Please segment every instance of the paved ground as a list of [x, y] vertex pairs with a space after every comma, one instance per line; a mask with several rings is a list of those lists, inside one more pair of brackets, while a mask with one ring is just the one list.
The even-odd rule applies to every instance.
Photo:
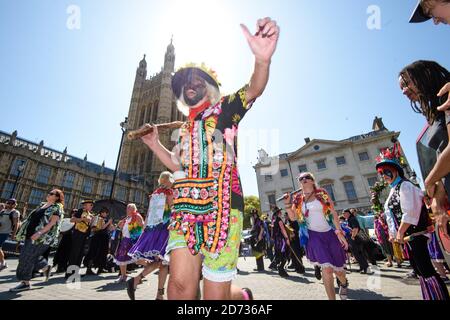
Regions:
[[[15, 272], [17, 264], [17, 258], [8, 259], [9, 268], [0, 272], [0, 300], [20, 299], [29, 300], [39, 299], [52, 300], [127, 300], [128, 298], [123, 284], [117, 284], [113, 283], [118, 274], [106, 274], [99, 276], [93, 276], [83, 277], [78, 287], [70, 287], [64, 281], [62, 274], [53, 274], [48, 283], [43, 283], [43, 277], [32, 279], [32, 290], [16, 294], [7, 292], [10, 288], [16, 285]], [[234, 284], [243, 287], [250, 287], [253, 291], [256, 300], [319, 300], [326, 299], [325, 291], [322, 282], [317, 280], [314, 276], [313, 269], [310, 265], [306, 264], [307, 270], [305, 275], [300, 275], [294, 272], [289, 272], [290, 277], [286, 279], [279, 277], [277, 273], [270, 271], [262, 273], [254, 272], [255, 264], [254, 258], [240, 258], [239, 265], [240, 273]], [[360, 300], [381, 300], [400, 299], [417, 300], [421, 299], [420, 288], [417, 280], [402, 280], [405, 274], [411, 270], [407, 268], [382, 268], [372, 276], [362, 275], [356, 272], [357, 266], [352, 265], [354, 272], [347, 273], [350, 284], [349, 293], [349, 299]], [[152, 273], [139, 288], [136, 294], [136, 300], [151, 300], [155, 298], [157, 286], [157, 275]], [[264, 263], [268, 267], [268, 259]]]

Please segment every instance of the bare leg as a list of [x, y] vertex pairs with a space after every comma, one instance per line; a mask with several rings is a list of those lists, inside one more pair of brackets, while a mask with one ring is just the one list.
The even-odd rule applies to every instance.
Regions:
[[231, 298], [231, 281], [225, 282], [215, 282], [204, 279], [204, 300], [230, 300]]
[[170, 254], [170, 273], [168, 285], [168, 300], [195, 300], [197, 296], [197, 290], [198, 290], [201, 267], [201, 255], [193, 256], [186, 247], [173, 250]]
[[3, 264], [5, 261], [4, 254], [2, 250], [1, 249], [0, 247], [0, 264]]
[[126, 277], [126, 273], [127, 265], [121, 265], [119, 266], [120, 270], [121, 277]]
[[[334, 280], [333, 273], [333, 269], [329, 267], [325, 267], [322, 269], [322, 273], [323, 281], [327, 295], [329, 300], [334, 300], [336, 299], [335, 294]], [[345, 277], [344, 279], [344, 284], [345, 282]]]
[[164, 292], [165, 285], [168, 274], [168, 266], [166, 265], [162, 265], [162, 263], [159, 263], [158, 285], [158, 287], [157, 299], [163, 300]]
[[386, 255], [386, 256], [388, 260], [387, 266], [388, 265], [390, 267], [392, 267], [392, 256], [389, 254]]
[[347, 281], [346, 275], [345, 271], [341, 271], [337, 272], [333, 272], [337, 275], [336, 276], [339, 280], [341, 284], [345, 285]]
[[141, 283], [139, 282], [158, 267], [158, 263], [156, 262], [152, 262], [154, 263], [147, 263], [141, 273], [137, 276], [133, 278], [134, 282], [134, 287], [136, 290], [137, 286]]

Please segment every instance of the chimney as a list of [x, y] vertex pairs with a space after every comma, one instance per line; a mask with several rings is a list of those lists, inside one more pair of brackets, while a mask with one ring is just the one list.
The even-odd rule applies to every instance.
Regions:
[[307, 137], [304, 139], [306, 144], [307, 144], [312, 141], [311, 140], [309, 137], [308, 137]]

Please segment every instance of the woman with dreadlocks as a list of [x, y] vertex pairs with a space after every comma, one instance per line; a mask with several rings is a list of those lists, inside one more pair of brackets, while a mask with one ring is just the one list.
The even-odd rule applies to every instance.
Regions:
[[[449, 223], [450, 217], [448, 213], [450, 200], [450, 148], [448, 143], [450, 135], [450, 110], [444, 111], [449, 99], [446, 89], [450, 82], [450, 72], [434, 61], [416, 61], [403, 69], [400, 73], [400, 86], [404, 94], [408, 97], [415, 112], [423, 114], [427, 121], [427, 126], [417, 141], [418, 156], [423, 177], [426, 177], [425, 186], [428, 196], [433, 199], [435, 218], [437, 225], [436, 234], [439, 238], [441, 247], [444, 248], [445, 243], [444, 239], [449, 239]], [[445, 259], [449, 262], [449, 255], [445, 254]]]
[[438, 107], [446, 101], [448, 97], [438, 95], [440, 91], [450, 80], [450, 72], [439, 64], [433, 61], [427, 61], [419, 60], [405, 67], [399, 74], [399, 81], [401, 89], [411, 102], [411, 106], [414, 112], [422, 114], [426, 118], [428, 125], [427, 134], [427, 146], [437, 152], [437, 158], [430, 166], [429, 159], [423, 159], [423, 155], [419, 154], [419, 159], [424, 178], [426, 175], [425, 185], [427, 192], [430, 197], [434, 196], [436, 189], [436, 183], [443, 179], [444, 184], [448, 197], [450, 194], [450, 149], [448, 146], [449, 136], [450, 112], [438, 111]]

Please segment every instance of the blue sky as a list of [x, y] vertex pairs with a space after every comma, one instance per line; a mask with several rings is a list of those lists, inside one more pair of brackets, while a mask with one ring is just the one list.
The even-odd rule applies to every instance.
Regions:
[[[46, 145], [62, 151], [67, 145], [69, 153], [82, 158], [87, 152], [89, 161], [100, 163], [105, 160], [108, 167], [114, 167], [121, 134], [119, 124], [127, 114], [136, 68], [145, 52], [147, 56], [149, 75], [158, 72], [163, 64], [164, 53], [173, 33], [177, 67], [189, 61], [205, 62], [217, 70], [225, 93], [236, 90], [249, 80], [254, 62], [238, 23], [246, 23], [253, 31], [257, 18], [269, 16], [276, 20], [282, 29], [277, 51], [273, 58], [269, 83], [265, 92], [241, 123], [241, 133], [278, 131], [279, 143], [254, 139], [251, 144], [241, 142], [240, 168], [245, 195], [258, 195], [254, 170], [258, 147], [265, 147], [270, 154], [294, 151], [303, 145], [305, 137], [338, 140], [370, 131], [374, 116], [381, 116], [388, 129], [401, 131], [400, 140], [413, 168], [419, 173], [415, 148], [415, 141], [425, 122], [422, 116], [413, 113], [406, 98], [401, 94], [397, 82], [397, 74], [402, 67], [418, 59], [432, 59], [450, 69], [449, 26], [435, 26], [430, 22], [413, 26], [406, 22], [417, 0], [319, 0], [247, 1], [227, 0], [167, 0], [163, 1], [143, 0], [89, 0], [54, 1], [48, 0], [14, 1], [0, 0], [0, 101], [2, 116], [1, 130], [8, 132], [18, 130], [20, 136], [36, 142], [44, 140]], [[381, 30], [368, 30], [366, 23], [368, 18], [367, 9], [372, 4], [381, 9]], [[75, 4], [80, 10], [80, 29], [67, 29], [67, 7]]]

